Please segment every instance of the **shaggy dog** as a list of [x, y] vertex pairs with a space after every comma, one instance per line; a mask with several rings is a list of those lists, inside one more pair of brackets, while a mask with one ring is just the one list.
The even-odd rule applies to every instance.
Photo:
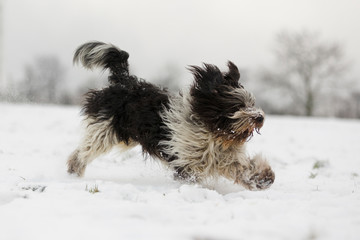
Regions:
[[129, 54], [113, 45], [100, 42], [91, 42], [81, 45], [76, 51], [74, 57], [74, 63], [80, 62], [85, 68], [92, 69], [96, 67], [109, 70], [109, 86], [101, 90], [92, 90], [87, 93], [82, 111], [86, 128], [81, 143], [68, 159], [68, 172], [82, 176], [87, 165], [100, 155], [109, 152], [115, 145], [126, 149], [141, 144], [144, 153], [159, 159], [167, 166], [174, 170], [176, 178], [191, 181], [201, 181], [207, 178], [222, 176], [235, 182], [250, 190], [260, 190], [268, 188], [274, 181], [275, 175], [266, 161], [259, 155], [252, 158], [246, 154], [245, 144], [252, 136], [254, 131], [259, 131], [264, 122], [264, 111], [255, 107], [255, 97], [239, 83], [240, 75], [238, 69], [232, 62], [228, 62], [228, 72], [221, 72], [215, 65], [205, 64], [201, 67], [193, 66], [188, 67], [194, 76], [194, 82], [188, 91], [177, 96], [172, 96], [167, 91], [134, 76], [129, 73], [128, 58]]

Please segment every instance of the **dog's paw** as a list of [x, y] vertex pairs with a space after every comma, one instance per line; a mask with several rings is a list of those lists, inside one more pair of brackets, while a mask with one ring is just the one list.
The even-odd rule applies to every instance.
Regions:
[[257, 156], [252, 160], [250, 162], [250, 167], [246, 169], [240, 170], [238, 172], [236, 178], [235, 183], [243, 185], [246, 189], [251, 190], [263, 190], [268, 188], [273, 184], [275, 179], [275, 175], [268, 163], [259, 156]]
[[75, 150], [70, 156], [68, 159], [67, 163], [68, 167], [68, 173], [71, 174], [75, 174], [80, 177], [83, 175], [86, 167], [86, 165], [82, 163], [79, 159], [79, 150]]
[[250, 177], [248, 184], [253, 188], [250, 190], [263, 190], [269, 188], [273, 183], [275, 179], [275, 175], [271, 168], [269, 168], [264, 170], [260, 173], [257, 173]]
[[273, 183], [275, 179], [275, 175], [271, 168], [267, 168], [269, 169], [266, 169], [261, 172], [257, 172], [253, 174], [252, 175], [247, 172], [240, 174], [239, 173], [239, 177], [235, 180], [235, 183], [243, 185], [246, 189], [255, 191], [258, 190], [264, 190], [270, 187]]
[[196, 183], [200, 181], [200, 178], [195, 175], [191, 174], [187, 172], [182, 168], [177, 168], [174, 173], [173, 176], [174, 180], [182, 182], [189, 183], [191, 184]]

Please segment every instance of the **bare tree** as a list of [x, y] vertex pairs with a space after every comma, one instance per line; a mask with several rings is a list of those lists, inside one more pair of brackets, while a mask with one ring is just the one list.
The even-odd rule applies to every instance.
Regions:
[[332, 43], [322, 40], [319, 33], [306, 31], [298, 32], [294, 32], [282, 31], [276, 37], [276, 45], [274, 53], [276, 58], [276, 65], [273, 71], [264, 71], [263, 78], [274, 87], [284, 89], [283, 94], [289, 94], [293, 101], [291, 106], [300, 108], [302, 113], [308, 116], [312, 116], [315, 110], [318, 105], [320, 96], [326, 93], [332, 93], [336, 88], [345, 82], [343, 77], [349, 63], [345, 62], [342, 46], [337, 43]]
[[25, 77], [23, 81], [21, 83], [20, 89], [21, 93], [23, 96], [23, 98], [29, 101], [34, 101], [38, 98], [41, 93], [40, 90], [42, 89], [37, 85], [39, 85], [38, 80], [38, 78], [35, 72], [33, 67], [29, 66], [26, 66], [25, 69]]
[[64, 68], [57, 57], [51, 56], [44, 56], [35, 60], [34, 65], [28, 65], [25, 69], [25, 77], [21, 84], [20, 88], [22, 94], [26, 99], [30, 101], [39, 102], [56, 103], [58, 100], [58, 96], [63, 78], [64, 74]]

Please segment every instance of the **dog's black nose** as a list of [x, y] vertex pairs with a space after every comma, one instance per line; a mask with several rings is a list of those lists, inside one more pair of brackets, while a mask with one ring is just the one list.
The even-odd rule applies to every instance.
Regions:
[[262, 123], [264, 121], [264, 117], [262, 115], [258, 115], [260, 116], [255, 117], [255, 121], [258, 123]]

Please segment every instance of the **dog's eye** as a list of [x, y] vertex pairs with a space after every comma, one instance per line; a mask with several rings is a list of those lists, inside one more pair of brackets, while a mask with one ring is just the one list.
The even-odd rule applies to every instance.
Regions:
[[237, 109], [240, 110], [247, 107], [246, 106], [242, 101], [241, 103], [237, 104]]

